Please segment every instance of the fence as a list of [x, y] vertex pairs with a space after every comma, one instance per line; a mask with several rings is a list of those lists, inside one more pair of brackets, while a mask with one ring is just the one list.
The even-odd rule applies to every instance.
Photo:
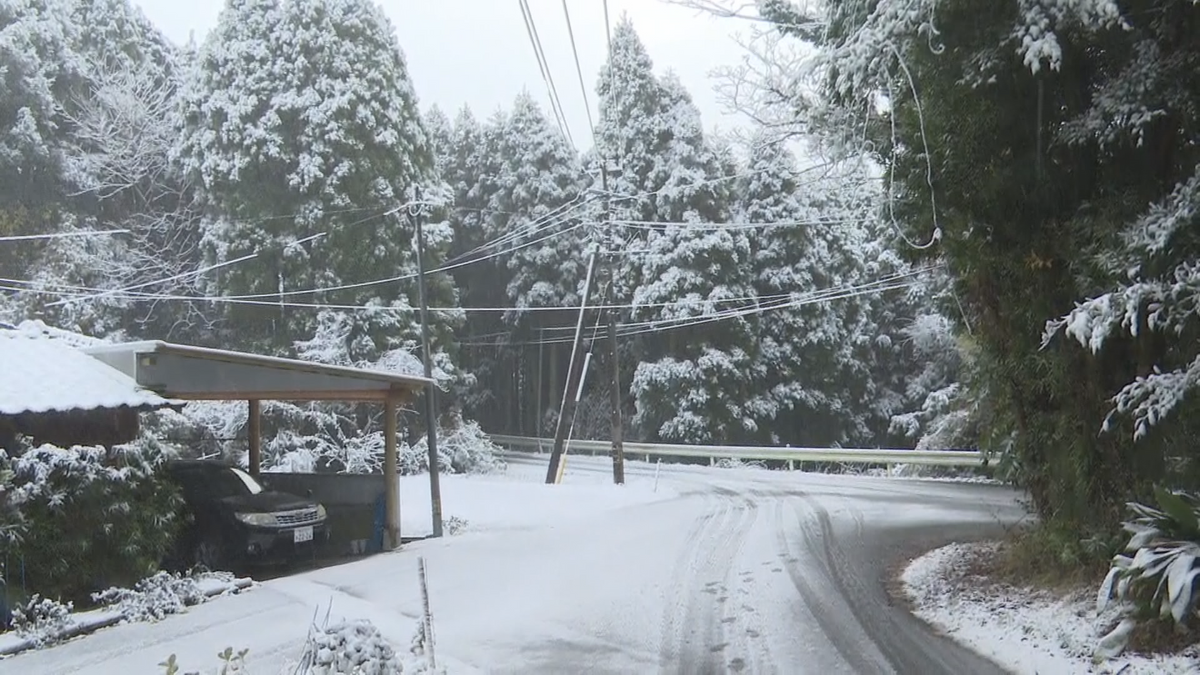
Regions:
[[[726, 458], [745, 460], [770, 460], [796, 462], [824, 462], [890, 465], [897, 464], [955, 467], [978, 467], [986, 465], [986, 454], [979, 451], [952, 450], [922, 451], [907, 449], [811, 448], [755, 446], [729, 446], [666, 444], [656, 444], [626, 441], [623, 446], [626, 457], [695, 457], [716, 460]], [[549, 452], [553, 445], [553, 440], [518, 436], [490, 435], [493, 442], [511, 449], [530, 449]], [[607, 454], [611, 451], [611, 441], [571, 440], [568, 446], [568, 453]]]

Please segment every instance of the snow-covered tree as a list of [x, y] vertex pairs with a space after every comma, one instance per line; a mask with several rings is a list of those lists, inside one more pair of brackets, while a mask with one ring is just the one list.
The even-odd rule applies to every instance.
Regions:
[[753, 376], [755, 319], [726, 313], [754, 295], [748, 271], [751, 251], [747, 232], [712, 225], [729, 220], [729, 184], [728, 165], [705, 139], [698, 111], [676, 76], [658, 77], [632, 23], [624, 16], [613, 32], [612, 55], [599, 76], [600, 122], [597, 132], [597, 155], [613, 168], [611, 209], [619, 226], [626, 230], [624, 250], [615, 248], [611, 239], [603, 243], [614, 257], [611, 297], [632, 302], [629, 320], [657, 331], [637, 340], [635, 372], [628, 380], [636, 402], [635, 424], [649, 437], [688, 442], [717, 442], [740, 439], [756, 430], [756, 415], [745, 408]]
[[198, 264], [194, 195], [170, 159], [178, 137], [177, 92], [177, 51], [129, 0], [105, 0], [98, 2], [66, 1], [57, 17], [69, 44], [73, 74], [54, 88], [55, 143], [60, 153], [62, 213], [51, 228], [63, 234], [85, 235], [94, 230], [123, 229], [129, 232], [120, 236], [77, 236], [50, 240], [40, 248], [27, 292], [18, 299], [19, 314], [37, 314], [66, 327], [106, 335], [122, 332], [177, 337], [182, 328], [204, 317], [199, 307], [181, 302], [133, 302], [128, 294], [186, 293], [197, 280]]
[[[4, 0], [0, 5], [0, 61], [5, 65], [0, 77], [0, 195], [6, 204], [23, 204], [32, 208], [55, 194], [54, 187], [61, 184], [63, 177], [62, 130], [61, 103], [79, 80], [82, 68], [81, 60], [75, 49], [77, 42], [74, 23], [70, 19], [70, 4], [65, 0]], [[15, 226], [10, 215], [5, 231]]]
[[579, 157], [560, 132], [543, 113], [528, 93], [523, 93], [516, 98], [499, 134], [501, 166], [496, 178], [496, 191], [490, 202], [493, 222], [504, 223], [492, 231], [502, 231], [512, 239], [502, 250], [513, 250], [506, 262], [511, 275], [507, 290], [508, 299], [517, 309], [506, 318], [513, 324], [528, 316], [519, 310], [529, 307], [563, 307], [578, 305], [586, 270], [584, 246], [593, 224], [585, 219], [596, 214], [594, 206], [586, 204], [588, 181]]
[[[783, 133], [818, 133], [827, 156], [842, 159], [871, 154], [885, 167], [885, 202], [906, 253], [948, 264], [959, 311], [948, 313], [974, 340], [978, 402], [990, 409], [985, 435], [1013, 458], [1016, 475], [1047, 522], [1082, 528], [1116, 525], [1126, 501], [1188, 459], [1195, 466], [1193, 397], [1187, 397], [1196, 357], [1191, 267], [1194, 260], [1194, 178], [1197, 164], [1196, 31], [1179, 30], [1196, 22], [1200, 7], [1190, 0], [1159, 0], [1132, 8], [1117, 2], [1032, 1], [985, 3], [933, 0], [904, 3], [847, 2], [805, 6], [793, 0], [763, 0], [755, 5], [775, 31], [747, 59], [730, 83]], [[1084, 353], [1060, 340], [1041, 340], [1047, 322], [1091, 348]], [[1123, 432], [1095, 435], [1112, 408], [1108, 422]], [[808, 41], [807, 49], [773, 50], [765, 47]]]
[[871, 295], [856, 293], [856, 288], [867, 281], [864, 264], [866, 224], [872, 217], [870, 194], [861, 184], [862, 177], [855, 174], [829, 175], [800, 171], [790, 150], [761, 131], [749, 140], [747, 169], [737, 183], [736, 220], [753, 229], [751, 265], [759, 305], [773, 308], [759, 318], [760, 369], [766, 374], [755, 393], [767, 418], [770, 440], [805, 445], [844, 443], [863, 437], [869, 414], [870, 370], [861, 355], [872, 337], [868, 333]]
[[[369, 331], [377, 355], [416, 337], [416, 283], [412, 280], [379, 282], [416, 273], [414, 238], [405, 204], [413, 198], [415, 186], [432, 186], [434, 165], [432, 149], [392, 26], [379, 7], [368, 0], [231, 0], [201, 51], [195, 80], [185, 99], [187, 126], [182, 152], [186, 164], [199, 179], [211, 204], [211, 220], [206, 234], [211, 262], [229, 262], [252, 254], [254, 258], [222, 268], [213, 289], [220, 294], [249, 296], [259, 304], [230, 307], [227, 318], [239, 337], [284, 351], [296, 340], [308, 340], [317, 328], [315, 311], [288, 307], [288, 302], [379, 306], [369, 313], [395, 311], [408, 327], [397, 334], [390, 318]], [[426, 264], [432, 267], [446, 252], [451, 234], [446, 223], [430, 223]], [[453, 303], [452, 288], [442, 284], [430, 304]]]

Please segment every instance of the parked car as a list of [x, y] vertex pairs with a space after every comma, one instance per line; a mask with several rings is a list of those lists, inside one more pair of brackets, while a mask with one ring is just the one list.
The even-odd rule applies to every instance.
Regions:
[[179, 485], [192, 518], [178, 539], [168, 567], [179, 569], [200, 565], [209, 569], [234, 569], [251, 564], [290, 562], [300, 558], [313, 556], [317, 545], [328, 541], [329, 533], [325, 507], [312, 499], [268, 489], [248, 472], [220, 461], [208, 460], [175, 460], [166, 463], [165, 474]]

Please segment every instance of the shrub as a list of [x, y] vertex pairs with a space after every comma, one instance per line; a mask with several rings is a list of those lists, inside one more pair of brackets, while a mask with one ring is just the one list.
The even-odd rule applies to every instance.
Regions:
[[34, 594], [27, 602], [14, 609], [13, 616], [13, 628], [19, 636], [29, 640], [39, 648], [59, 641], [70, 624], [70, 616], [73, 606], [69, 602], [65, 604]]
[[92, 591], [138, 580], [155, 571], [173, 541], [179, 526], [182, 500], [176, 487], [155, 474], [162, 455], [154, 443], [143, 441], [109, 450], [99, 447], [61, 448], [49, 445], [34, 448], [22, 440], [14, 456], [0, 455], [0, 472], [11, 471], [11, 483], [0, 486], [1, 512], [11, 515], [0, 542], [9, 558], [23, 558], [27, 591], [56, 599], [86, 601]]
[[158, 621], [169, 615], [183, 612], [188, 607], [205, 602], [208, 598], [200, 584], [202, 580], [213, 579], [232, 584], [234, 576], [226, 572], [207, 572], [196, 575], [180, 575], [160, 570], [153, 575], [138, 581], [133, 588], [113, 587], [93, 594], [92, 599], [95, 603], [116, 609], [128, 621]]
[[[453, 415], [448, 425], [442, 425], [437, 440], [440, 471], [451, 473], [493, 473], [504, 470], [505, 464], [500, 457], [502, 450], [484, 433], [476, 422], [463, 420], [460, 415]], [[423, 436], [416, 444], [401, 448], [401, 473], [409, 475], [428, 471], [427, 437]]]
[[375, 626], [368, 621], [358, 620], [314, 629], [307, 641], [301, 667], [302, 672], [318, 675], [351, 674], [389, 675], [402, 673], [404, 669], [401, 659]]
[[1127, 504], [1136, 517], [1123, 525], [1124, 530], [1132, 534], [1125, 551], [1134, 555], [1117, 554], [1098, 594], [1098, 609], [1103, 610], [1114, 596], [1123, 604], [1123, 619], [1102, 641], [1096, 655], [1100, 658], [1118, 655], [1124, 648], [1134, 627], [1141, 621], [1157, 618], [1168, 619], [1182, 626], [1190, 619], [1200, 617], [1200, 590], [1196, 583], [1200, 573], [1200, 496], [1156, 488], [1155, 493], [1158, 508], [1136, 503]]

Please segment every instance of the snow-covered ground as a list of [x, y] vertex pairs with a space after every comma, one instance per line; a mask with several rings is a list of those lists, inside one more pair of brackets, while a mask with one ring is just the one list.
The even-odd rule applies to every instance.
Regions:
[[1097, 642], [1117, 621], [1113, 609], [1098, 614], [1095, 608], [1095, 592], [1087, 591], [1062, 596], [997, 584], [970, 573], [970, 562], [975, 556], [995, 554], [997, 544], [993, 543], [951, 544], [914, 559], [902, 574], [905, 589], [914, 606], [914, 612], [939, 630], [1020, 675], [1046, 673], [1061, 675], [1121, 674], [1126, 675], [1178, 675], [1200, 673], [1200, 651], [1195, 648], [1186, 654], [1166, 656], [1125, 655], [1100, 664], [1093, 664], [1091, 658]]
[[[664, 465], [656, 492], [653, 466], [630, 462], [625, 486], [611, 486], [607, 458], [570, 458], [563, 485], [544, 486], [545, 461], [515, 458], [504, 476], [443, 476], [443, 511], [470, 523], [463, 534], [408, 544], [399, 551], [263, 582], [249, 592], [207, 603], [159, 622], [119, 625], [64, 644], [0, 661], [0, 673], [147, 673], [173, 653], [184, 671], [213, 672], [218, 651], [247, 649], [246, 672], [257, 675], [290, 672], [314, 623], [369, 620], [398, 652], [410, 645], [422, 609], [417, 559], [426, 559], [438, 662], [451, 673], [680, 672], [820, 672], [824, 675], [904, 671], [952, 662], [973, 675], [999, 674], [984, 660], [954, 645], [935, 640], [906, 611], [891, 606], [878, 580], [888, 551], [913, 536], [955, 537], [1016, 518], [1014, 497], [1002, 489], [857, 477]], [[427, 476], [416, 476], [402, 482], [402, 505], [409, 534], [428, 527]]]
[[[554, 525], [585, 516], [625, 507], [673, 498], [677, 492], [669, 485], [660, 483], [656, 489], [652, 478], [641, 474], [628, 475], [625, 486], [614, 488], [610, 475], [591, 470], [596, 462], [591, 458], [568, 457], [563, 483], [548, 490], [544, 483], [547, 456], [535, 463], [511, 463], [503, 473], [476, 475], [439, 475], [444, 522], [454, 517], [466, 521], [464, 532], [483, 531], [496, 532]], [[402, 536], [425, 536], [431, 532], [432, 526], [429, 476], [424, 474], [400, 477]], [[581, 461], [584, 467], [575, 467]]]

